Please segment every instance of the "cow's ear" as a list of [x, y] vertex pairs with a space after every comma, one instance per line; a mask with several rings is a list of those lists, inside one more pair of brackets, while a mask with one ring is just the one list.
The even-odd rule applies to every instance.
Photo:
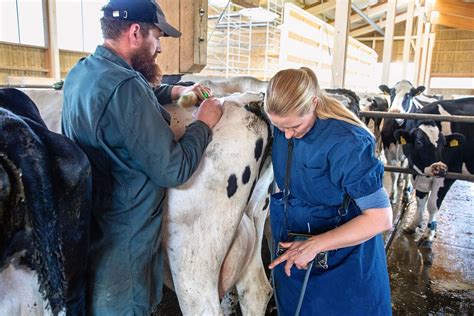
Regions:
[[452, 134], [445, 136], [446, 140], [446, 144], [445, 146], [449, 148], [456, 149], [460, 148], [463, 144], [465, 140], [465, 136], [461, 134], [457, 133], [452, 133]]
[[408, 131], [401, 129], [399, 129], [394, 132], [394, 136], [397, 142], [398, 143], [402, 145], [412, 144], [413, 142], [413, 138], [412, 134]]
[[390, 91], [391, 89], [386, 85], [380, 85], [379, 88], [384, 94], [386, 94], [390, 95]]
[[412, 96], [416, 96], [420, 94], [424, 91], [425, 91], [426, 88], [424, 86], [420, 86], [416, 88], [412, 88], [411, 91]]

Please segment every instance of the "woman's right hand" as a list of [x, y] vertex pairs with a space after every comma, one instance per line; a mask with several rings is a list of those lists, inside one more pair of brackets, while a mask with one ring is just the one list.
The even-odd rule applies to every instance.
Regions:
[[285, 262], [285, 272], [288, 277], [292, 276], [291, 275], [291, 269], [294, 264], [298, 269], [307, 269], [309, 263], [314, 260], [317, 254], [320, 252], [317, 248], [317, 243], [315, 240], [315, 236], [305, 241], [285, 242], [280, 242], [280, 247], [287, 249], [282, 255], [278, 257], [269, 265], [269, 269], [272, 269], [281, 263]]

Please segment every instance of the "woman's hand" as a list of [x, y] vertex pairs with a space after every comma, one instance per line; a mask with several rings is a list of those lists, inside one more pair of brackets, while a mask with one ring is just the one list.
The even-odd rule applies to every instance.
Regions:
[[285, 248], [287, 250], [272, 262], [269, 266], [270, 269], [272, 269], [281, 263], [286, 261], [285, 266], [285, 272], [288, 277], [291, 276], [291, 269], [294, 264], [298, 269], [307, 269], [308, 264], [313, 261], [317, 254], [320, 252], [317, 247], [317, 244], [313, 237], [305, 241], [287, 242], [282, 242], [279, 244], [281, 248]]

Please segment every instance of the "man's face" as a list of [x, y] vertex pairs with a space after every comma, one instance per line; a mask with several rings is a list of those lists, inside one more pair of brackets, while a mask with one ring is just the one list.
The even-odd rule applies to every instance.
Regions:
[[134, 69], [142, 74], [150, 84], [154, 85], [160, 83], [162, 75], [161, 69], [159, 67], [156, 62], [156, 58], [159, 53], [161, 53], [160, 38], [164, 34], [157, 28], [152, 28], [149, 32], [147, 36], [142, 38], [141, 46], [136, 51], [131, 58], [131, 65]]

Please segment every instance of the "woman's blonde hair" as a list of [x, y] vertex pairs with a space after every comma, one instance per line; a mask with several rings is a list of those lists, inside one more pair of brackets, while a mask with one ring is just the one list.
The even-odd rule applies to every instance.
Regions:
[[284, 116], [294, 114], [301, 116], [309, 113], [313, 107], [313, 98], [317, 96], [318, 102], [314, 111], [316, 116], [321, 119], [338, 119], [365, 129], [372, 134], [365, 124], [352, 112], [337, 100], [327, 96], [324, 93], [320, 88], [317, 77], [311, 69], [303, 67], [299, 69], [288, 69], [279, 71], [270, 81], [267, 88], [265, 107], [266, 112], [280, 116]]

